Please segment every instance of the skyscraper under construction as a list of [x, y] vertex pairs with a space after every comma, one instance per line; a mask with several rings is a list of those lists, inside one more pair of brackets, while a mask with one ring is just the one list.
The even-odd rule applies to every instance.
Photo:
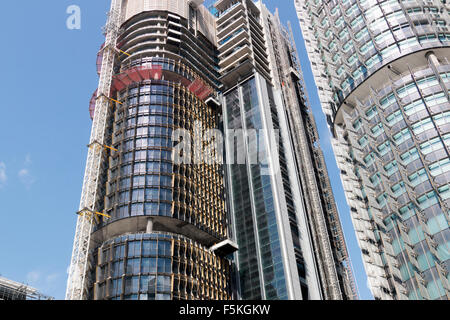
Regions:
[[193, 133], [195, 120], [211, 128], [218, 128], [221, 109], [215, 102], [219, 87], [215, 41], [215, 19], [205, 7], [196, 2], [178, 1], [113, 1], [106, 30], [106, 42], [99, 55], [100, 85], [92, 102], [93, 128], [67, 293], [67, 299], [231, 299], [231, 262], [223, 256], [220, 243], [229, 238], [224, 193], [224, 175], [221, 165], [174, 164], [172, 135], [175, 129], [181, 128]]
[[[106, 40], [98, 55], [99, 87], [92, 98], [90, 108], [93, 125], [66, 295], [66, 299], [138, 299], [142, 300], [169, 299], [354, 299], [356, 295], [344, 239], [312, 116], [307, 99], [292, 37], [281, 25], [277, 16], [272, 16], [261, 2], [222, 0], [207, 8], [202, 1], [169, 0], [165, 1], [113, 0], [105, 31]], [[220, 150], [204, 153], [211, 141], [210, 128], [225, 135], [224, 164]], [[230, 141], [228, 132], [239, 128], [244, 138], [237, 141]], [[234, 164], [233, 151], [244, 156], [244, 163]], [[280, 132], [279, 141], [272, 140], [272, 132]], [[258, 132], [254, 140], [252, 129]]]

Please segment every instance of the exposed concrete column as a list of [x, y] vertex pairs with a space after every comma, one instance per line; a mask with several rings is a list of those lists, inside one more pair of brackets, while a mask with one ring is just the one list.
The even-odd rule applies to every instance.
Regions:
[[427, 59], [429, 64], [433, 71], [440, 84], [443, 91], [446, 96], [448, 101], [450, 101], [450, 95], [448, 92], [447, 87], [442, 78], [438, 69], [439, 66], [441, 65], [437, 57], [433, 51], [429, 51], [424, 55]]
[[146, 233], [152, 233], [153, 231], [153, 218], [148, 218], [147, 221]]
[[428, 60], [428, 61], [432, 66], [436, 67], [440, 65], [440, 63], [438, 59], [433, 51], [428, 51], [425, 55]]

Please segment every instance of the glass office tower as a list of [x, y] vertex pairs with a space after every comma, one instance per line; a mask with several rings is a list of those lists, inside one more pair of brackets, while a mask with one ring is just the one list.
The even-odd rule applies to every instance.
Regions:
[[224, 113], [223, 124], [226, 135], [226, 156], [229, 204], [235, 240], [239, 247], [235, 257], [238, 272], [239, 298], [246, 299], [352, 299], [356, 297], [343, 235], [321, 153], [317, 143], [317, 133], [303, 87], [300, 67], [296, 62], [296, 51], [290, 35], [281, 25], [277, 16], [273, 16], [261, 2], [222, 0], [215, 3], [217, 19], [217, 33], [222, 101]]
[[448, 270], [450, 266], [449, 258], [450, 154], [450, 104], [449, 100], [450, 76], [450, 29], [449, 5], [444, 1], [403, 1], [336, 0], [332, 1], [294, 0], [323, 108], [333, 135], [333, 145], [356, 232], [372, 291], [376, 299], [448, 299], [450, 295]]
[[105, 140], [111, 151], [103, 163], [104, 174], [97, 191], [103, 199], [98, 210], [111, 218], [102, 217], [95, 226], [91, 238], [88, 277], [88, 299], [128, 300], [231, 299], [233, 295], [231, 284], [231, 261], [225, 257], [228, 253], [222, 242], [228, 239], [228, 224], [225, 202], [223, 169], [221, 164], [195, 164], [192, 154], [187, 155], [190, 162], [178, 162], [174, 160], [178, 155], [174, 147], [183, 139], [172, 133], [180, 128], [194, 136], [202, 133], [193, 124], [200, 121], [205, 128], [219, 128], [221, 109], [213, 101], [217, 101], [218, 79], [217, 52], [215, 42], [215, 19], [199, 1], [147, 1], [129, 0], [122, 3], [121, 26], [117, 41], [117, 54], [111, 92], [113, 111], [107, 121], [109, 126]]

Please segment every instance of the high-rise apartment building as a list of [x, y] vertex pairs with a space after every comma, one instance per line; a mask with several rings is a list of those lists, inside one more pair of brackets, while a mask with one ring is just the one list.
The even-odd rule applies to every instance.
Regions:
[[228, 187], [228, 196], [235, 241], [239, 247], [235, 260], [237, 265], [240, 297], [244, 299], [354, 299], [356, 295], [344, 238], [322, 154], [317, 142], [318, 138], [313, 117], [309, 108], [295, 46], [291, 34], [281, 25], [278, 15], [272, 15], [262, 2], [222, 0], [214, 4], [217, 11], [217, 36], [222, 87]]
[[[347, 251], [322, 154], [317, 142], [317, 133], [302, 82], [301, 70], [291, 36], [261, 2], [222, 0], [207, 8], [202, 1], [169, 0], [165, 1], [112, 0], [112, 8], [106, 29], [106, 40], [98, 56], [99, 87], [92, 99], [90, 108], [93, 126], [67, 291], [67, 299], [352, 299], [356, 298]], [[210, 147], [224, 135], [224, 146]]]
[[376, 299], [448, 299], [450, 295], [449, 279], [450, 257], [449, 251], [450, 161], [450, 104], [449, 100], [450, 76], [450, 28], [449, 5], [444, 1], [401, 0], [397, 1], [337, 0], [328, 1], [294, 0], [323, 109], [333, 136], [332, 140], [353, 222], [361, 250], [371, 289]]

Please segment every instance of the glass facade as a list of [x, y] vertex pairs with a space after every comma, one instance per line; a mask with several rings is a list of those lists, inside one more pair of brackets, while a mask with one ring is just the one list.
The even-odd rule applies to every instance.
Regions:
[[[256, 253], [257, 251], [255, 233], [255, 224], [253, 214], [248, 214], [252, 209], [252, 204], [250, 200], [250, 188], [248, 182], [247, 166], [244, 164], [235, 164], [230, 166], [229, 173], [231, 180], [231, 186], [232, 194], [230, 195], [232, 203], [236, 226], [241, 226], [236, 231], [235, 238], [239, 245], [238, 257], [239, 259], [239, 274], [242, 297], [255, 300], [262, 299], [261, 291], [259, 263]], [[237, 129], [243, 129], [242, 125], [239, 94], [239, 90], [236, 89], [225, 96], [227, 108], [227, 127]], [[242, 141], [233, 141], [237, 156], [245, 154], [245, 147]]]
[[163, 234], [143, 234], [122, 236], [105, 242], [93, 255], [96, 267], [93, 271], [91, 276], [95, 279], [96, 287], [94, 299], [123, 300], [203, 300], [207, 299], [228, 300], [232, 297], [230, 273], [230, 261], [213, 255], [208, 249], [201, 246], [191, 240], [179, 235]]
[[[229, 238], [224, 189], [224, 174], [222, 164], [209, 162], [197, 164], [196, 153], [176, 148], [179, 143], [193, 144], [198, 137], [204, 138], [206, 129], [220, 129], [221, 110], [215, 105], [206, 103], [208, 97], [217, 98], [218, 79], [216, 48], [200, 31], [194, 29], [198, 8], [187, 18], [164, 11], [145, 11], [132, 16], [122, 26], [118, 39], [118, 45], [122, 52], [116, 62], [111, 90], [115, 103], [112, 115], [108, 122], [107, 143], [112, 149], [103, 166], [104, 173], [99, 190], [102, 196], [99, 202], [104, 214], [95, 226], [91, 237], [95, 243], [90, 255], [89, 288], [89, 299], [108, 300], [228, 300], [232, 298], [231, 260], [209, 248]], [[178, 130], [191, 135], [179, 137], [174, 133]], [[187, 153], [181, 163], [176, 158], [183, 155], [177, 153]], [[168, 33], [160, 34], [161, 27]]]
[[309, 54], [318, 86], [323, 109], [327, 116], [334, 138], [333, 143], [356, 230], [373, 294], [378, 299], [448, 299], [450, 295], [448, 270], [450, 266], [449, 239], [450, 173], [449, 132], [450, 108], [448, 75], [450, 68], [448, 58], [450, 53], [449, 8], [441, 1], [380, 1], [350, 0], [325, 2], [295, 0], [305, 41], [310, 44]]
[[[227, 234], [226, 217], [224, 205], [223, 174], [220, 164], [205, 165], [175, 164], [172, 159], [173, 148], [179, 141], [172, 141], [172, 132], [178, 128], [186, 129], [194, 135], [194, 123], [199, 120], [205, 127], [218, 128], [218, 115], [185, 88], [169, 81], [161, 80], [152, 80], [137, 86], [131, 86], [121, 93], [122, 100], [126, 101], [124, 106], [118, 108], [114, 122], [113, 147], [120, 150], [120, 154], [113, 155], [110, 159], [106, 203], [106, 212], [112, 217], [104, 222], [110, 223], [116, 220], [136, 216], [160, 216], [171, 217], [188, 222], [218, 238], [225, 238]], [[207, 178], [208, 184], [200, 182]]]
[[[440, 268], [448, 268], [450, 255], [448, 249], [449, 242], [448, 213], [448, 193], [450, 177], [449, 167], [450, 161], [448, 149], [450, 134], [446, 134], [450, 121], [445, 120], [450, 111], [448, 101], [432, 69], [428, 68], [404, 77], [398, 81], [399, 85], [388, 90], [386, 95], [371, 97], [359, 112], [352, 113], [352, 121], [349, 117], [346, 123], [356, 129], [349, 133], [356, 146], [353, 157], [362, 164], [357, 169], [358, 174], [369, 178], [361, 188], [367, 198], [372, 197], [376, 200], [368, 214], [372, 217], [376, 214], [385, 218], [377, 225], [382, 227], [393, 247], [393, 253], [399, 264], [400, 280], [405, 285], [409, 299], [438, 299], [447, 295], [442, 283]], [[422, 287], [414, 282], [423, 279]]]
[[[345, 251], [341, 257], [333, 256], [329, 235], [330, 231], [324, 223], [322, 230], [313, 226], [312, 202], [319, 216], [328, 215], [320, 209], [323, 197], [315, 184], [314, 155], [303, 151], [320, 147], [306, 136], [316, 129], [302, 127], [298, 122], [303, 122], [307, 115], [300, 114], [302, 109], [309, 109], [303, 98], [304, 86], [299, 80], [300, 67], [292, 63], [296, 51], [291, 40], [284, 36], [287, 31], [281, 25], [278, 15], [271, 14], [263, 2], [246, 0], [239, 1], [225, 0], [216, 2], [218, 46], [223, 87], [224, 126], [227, 136], [226, 146], [229, 202], [234, 234], [239, 250], [235, 255], [240, 285], [240, 297], [244, 299], [292, 299], [336, 299], [353, 298], [345, 267], [340, 269], [341, 279], [337, 275], [336, 269], [345, 258]], [[312, 234], [313, 232], [323, 240], [320, 247]], [[339, 218], [334, 225], [339, 227]], [[327, 172], [325, 167], [320, 173]], [[332, 197], [331, 191], [327, 196]]]
[[[267, 147], [262, 143], [257, 143], [265, 139], [261, 135], [267, 134], [263, 131], [261, 116], [261, 104], [258, 96], [255, 77], [225, 95], [228, 118], [228, 124], [227, 129], [244, 129], [246, 134], [250, 137], [248, 142], [236, 141], [236, 146], [248, 144], [241, 150], [245, 153], [247, 165], [238, 164], [231, 165], [232, 179], [232, 199], [234, 206], [234, 213], [237, 226], [245, 223], [246, 228], [238, 228], [236, 237], [239, 245], [245, 249], [239, 249], [239, 256], [241, 283], [241, 294], [244, 299], [256, 299], [261, 298], [262, 288], [266, 299], [287, 299], [287, 295], [283, 261], [281, 257], [280, 240], [278, 229], [278, 224], [275, 212], [272, 181], [268, 172], [267, 159]], [[252, 136], [247, 130], [256, 130], [257, 134]], [[258, 251], [259, 262], [257, 261], [254, 252]], [[252, 159], [257, 159], [261, 163], [256, 164]], [[251, 147], [257, 144], [257, 148]], [[252, 216], [248, 215], [251, 210]]]
[[[283, 139], [279, 139], [278, 144], [278, 151], [279, 167], [283, 185], [284, 193], [284, 198], [286, 205], [286, 210], [288, 218], [290, 231], [292, 238], [292, 242], [294, 250], [294, 254], [299, 281], [303, 296], [308, 297], [308, 285], [306, 271], [305, 261], [303, 256], [303, 252], [300, 240], [299, 220], [296, 213], [296, 207], [294, 201], [295, 194], [292, 187], [292, 181], [296, 179], [289, 176], [288, 162], [285, 149], [286, 144]], [[268, 93], [268, 101], [270, 108], [270, 113], [273, 126], [273, 130], [281, 131], [280, 123], [280, 119], [276, 105], [273, 90], [269, 86]]]

